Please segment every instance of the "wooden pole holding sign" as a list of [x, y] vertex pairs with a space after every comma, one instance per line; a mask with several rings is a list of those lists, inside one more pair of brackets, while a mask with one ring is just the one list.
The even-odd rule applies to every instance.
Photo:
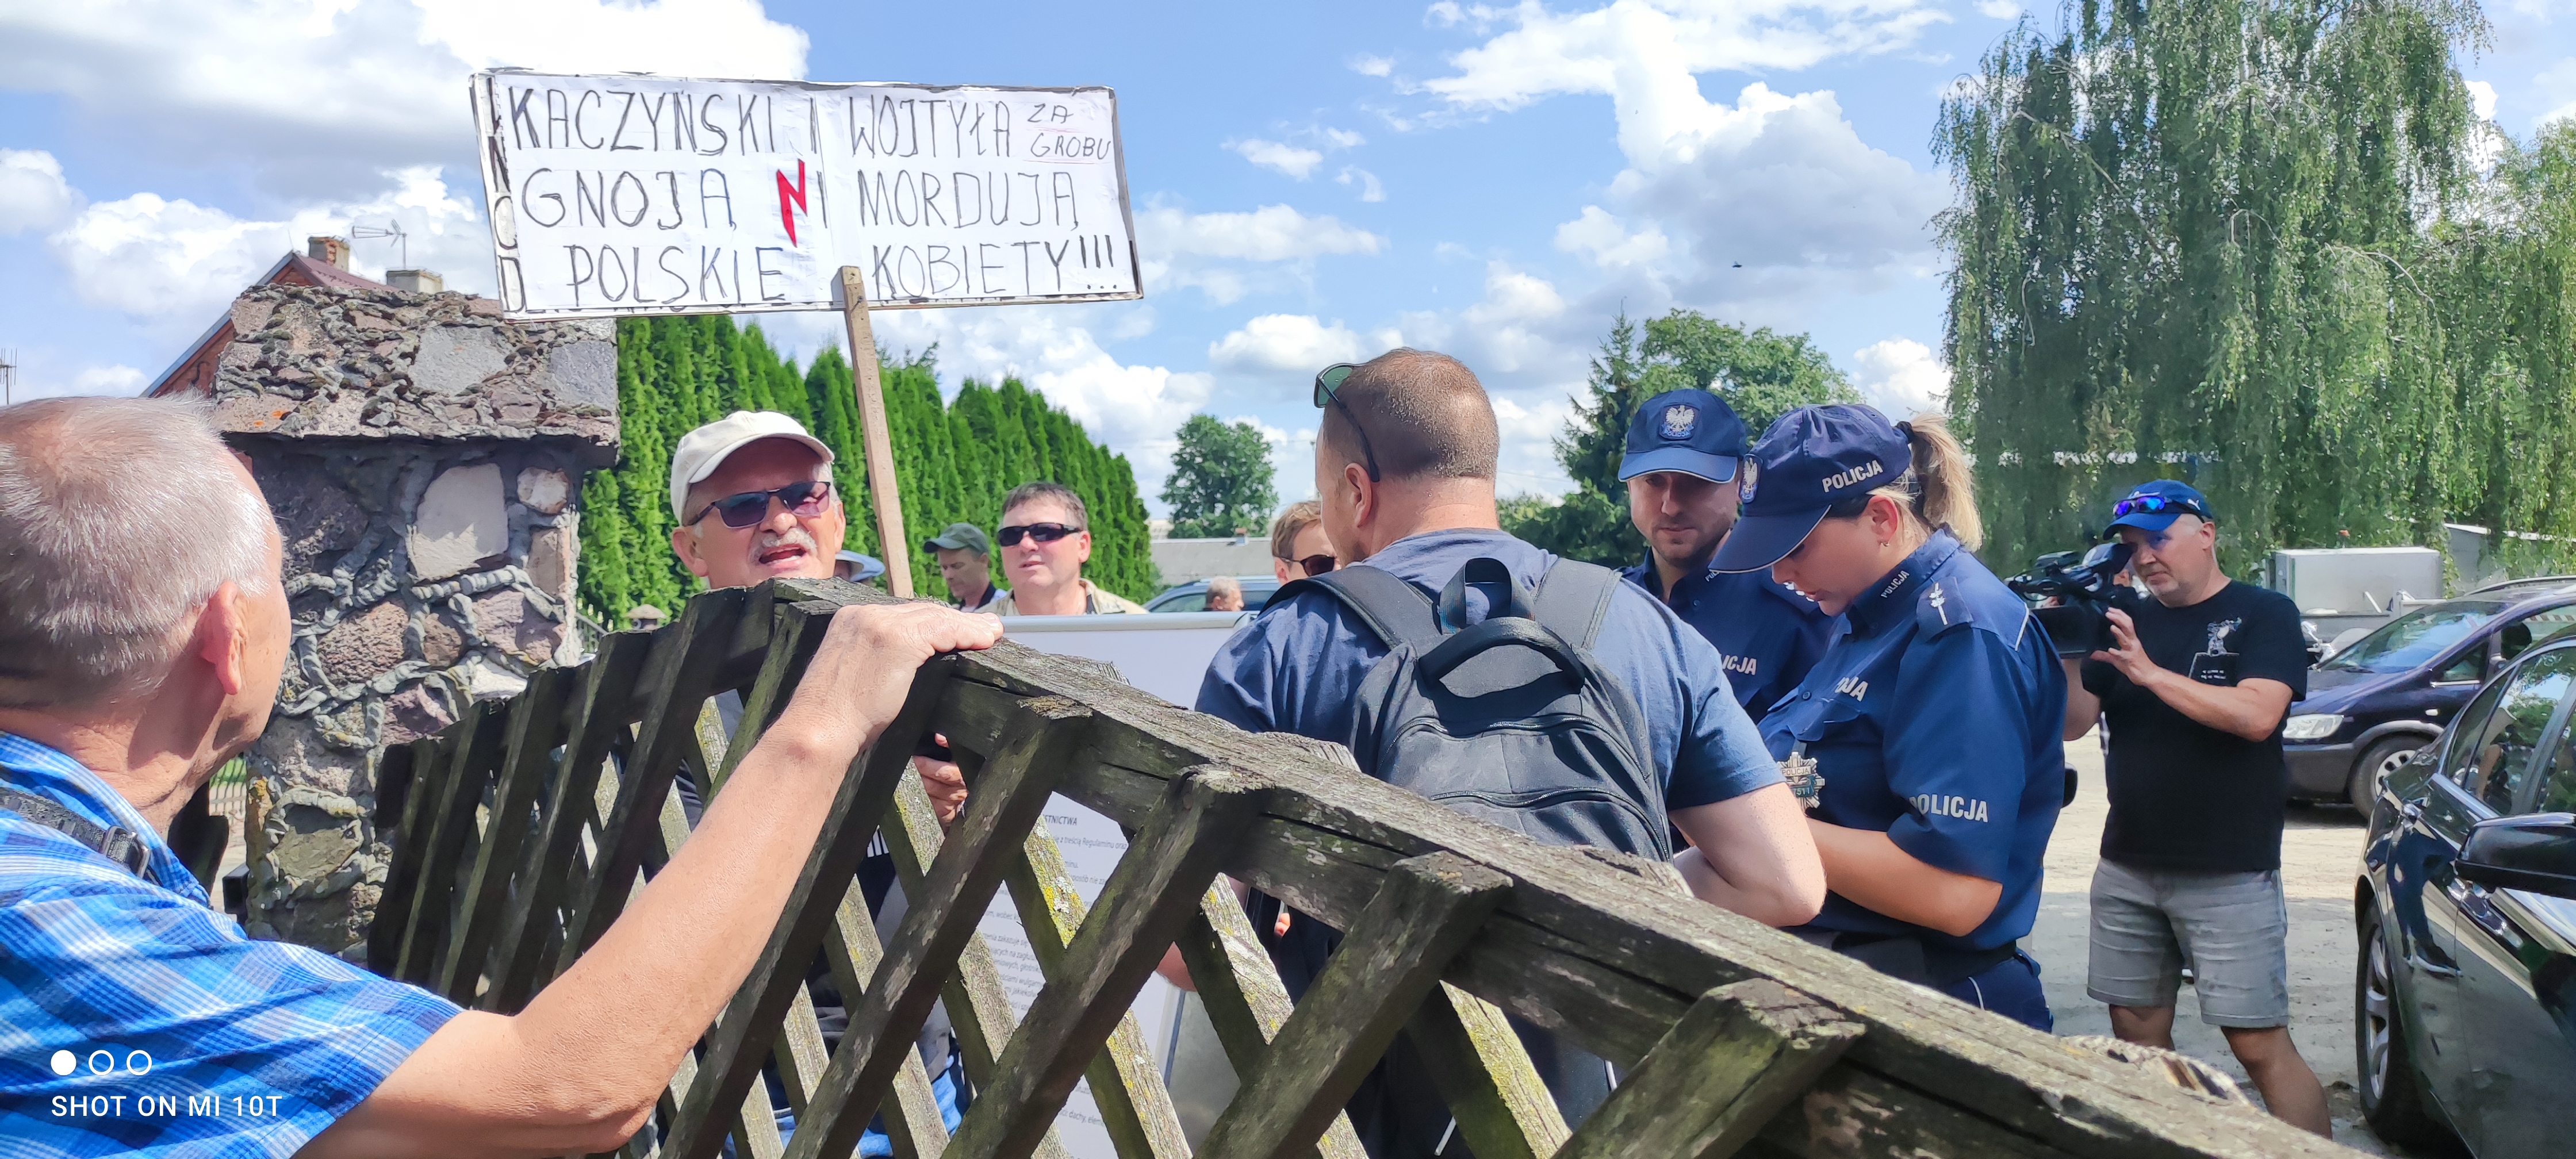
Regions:
[[849, 338], [854, 387], [862, 425], [867, 480], [877, 520], [889, 591], [901, 599], [916, 595], [909, 563], [909, 540], [906, 536], [863, 272], [856, 266], [842, 266], [839, 272], [839, 295]]

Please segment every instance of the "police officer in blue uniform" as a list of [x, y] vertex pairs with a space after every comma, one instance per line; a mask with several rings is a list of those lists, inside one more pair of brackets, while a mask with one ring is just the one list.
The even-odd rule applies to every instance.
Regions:
[[1706, 390], [1682, 389], [1656, 395], [1641, 407], [1629, 426], [1619, 477], [1627, 485], [1632, 523], [1647, 542], [1648, 557], [1622, 574], [1664, 602], [1718, 650], [1733, 695], [1751, 719], [1759, 721], [1774, 703], [1796, 687], [1826, 648], [1841, 621], [1761, 571], [1733, 574], [1710, 571], [1708, 563], [1735, 523], [1738, 507], [1737, 472], [1747, 444], [1744, 426], [1726, 402]]
[[1822, 780], [1811, 798], [1809, 824], [1825, 866], [1829, 896], [1801, 937], [2045, 1031], [2053, 1026], [2034, 962], [2016, 944], [2031, 929], [2040, 899], [2043, 853], [2063, 800], [2062, 723], [2066, 680], [2045, 633], [2020, 599], [1970, 554], [1979, 530], [1965, 455], [1936, 415], [1895, 424], [1867, 406], [1801, 408], [1772, 425], [1744, 467], [1742, 516], [1712, 562], [1722, 572], [1764, 568], [1847, 622], [1824, 657], [1759, 725], [1767, 746], [1796, 784], [1811, 772]]

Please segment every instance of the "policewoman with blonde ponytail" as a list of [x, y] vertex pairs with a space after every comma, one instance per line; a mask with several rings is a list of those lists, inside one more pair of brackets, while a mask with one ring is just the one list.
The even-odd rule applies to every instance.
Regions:
[[1759, 722], [1766, 745], [1805, 798], [1830, 893], [1817, 919], [1792, 933], [2044, 1031], [2054, 1026], [2033, 961], [2016, 943], [2031, 930], [2041, 895], [2042, 858], [2064, 797], [2060, 731], [2067, 688], [2051, 643], [2024, 603], [1971, 554], [1980, 537], [1968, 460], [1938, 415], [1895, 424], [1865, 405], [1800, 408], [1775, 422], [1744, 463], [1742, 515], [1711, 564], [1719, 572], [1764, 570], [1847, 623], [1802, 683]]

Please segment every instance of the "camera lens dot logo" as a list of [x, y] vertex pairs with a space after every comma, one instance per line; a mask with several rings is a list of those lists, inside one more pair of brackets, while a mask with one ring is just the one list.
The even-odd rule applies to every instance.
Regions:
[[58, 1076], [70, 1076], [78, 1067], [78, 1058], [70, 1050], [58, 1050], [52, 1056], [50, 1062], [51, 1070]]

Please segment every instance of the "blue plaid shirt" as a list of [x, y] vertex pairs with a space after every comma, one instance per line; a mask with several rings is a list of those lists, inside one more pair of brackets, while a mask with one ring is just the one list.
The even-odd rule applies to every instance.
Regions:
[[0, 782], [52, 801], [103, 827], [120, 826], [141, 836], [150, 853], [147, 881], [69, 837], [0, 808], [0, 1159], [141, 1154], [168, 1157], [290, 1155], [356, 1105], [459, 1009], [443, 999], [301, 946], [247, 939], [237, 922], [210, 907], [206, 892], [152, 827], [93, 773], [51, 748], [0, 732]]

